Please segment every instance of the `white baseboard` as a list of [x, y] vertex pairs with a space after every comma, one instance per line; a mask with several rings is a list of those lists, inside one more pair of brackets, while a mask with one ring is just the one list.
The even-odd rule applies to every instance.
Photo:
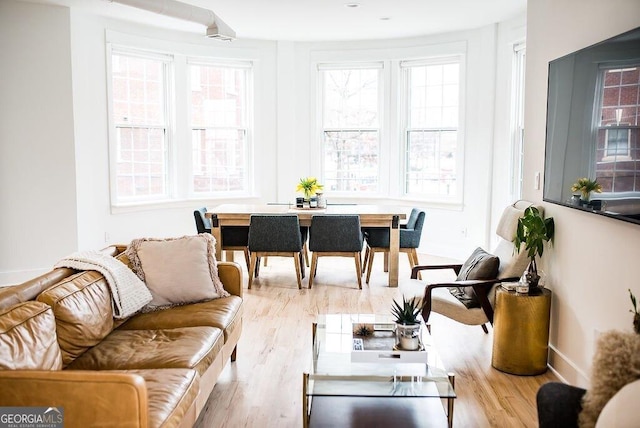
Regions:
[[549, 366], [553, 373], [557, 375], [562, 382], [587, 389], [590, 384], [589, 376], [574, 363], [565, 355], [554, 347], [553, 345], [549, 345]]

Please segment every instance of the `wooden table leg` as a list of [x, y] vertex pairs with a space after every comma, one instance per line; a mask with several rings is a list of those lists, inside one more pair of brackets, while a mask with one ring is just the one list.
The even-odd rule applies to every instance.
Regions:
[[221, 262], [222, 258], [222, 236], [220, 224], [218, 219], [216, 215], [212, 214], [210, 219], [212, 227], [212, 232], [211, 232], [214, 237], [216, 241], [216, 249], [215, 247], [216, 255], [216, 260]]
[[[453, 428], [454, 403], [454, 399], [452, 398], [448, 398], [447, 401], [447, 414], [448, 424], [449, 428]], [[448, 373], [449, 382], [450, 382], [452, 388], [455, 390], [455, 375], [452, 373]]]
[[393, 216], [393, 219], [390, 225], [390, 240], [388, 266], [389, 270], [388, 275], [389, 283], [389, 287], [398, 287], [399, 268], [398, 264], [399, 260], [399, 244], [400, 246], [399, 237], [400, 233], [399, 224], [399, 216]]

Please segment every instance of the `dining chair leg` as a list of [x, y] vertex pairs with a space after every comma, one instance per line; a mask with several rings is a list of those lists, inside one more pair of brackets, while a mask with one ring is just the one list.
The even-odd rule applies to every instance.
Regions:
[[371, 247], [370, 250], [367, 267], [366, 283], [369, 284], [371, 272], [375, 254], [375, 250]]
[[[407, 253], [408, 255], [410, 265], [410, 269], [413, 269], [414, 266], [419, 265], [418, 254], [417, 256], [417, 251], [415, 248], [411, 248], [409, 253]], [[421, 280], [422, 278], [421, 272], [418, 272], [418, 279]]]
[[314, 252], [312, 256], [311, 267], [310, 267], [308, 284], [308, 288], [311, 289], [313, 284], [313, 280], [315, 276], [317, 265], [317, 261], [318, 257], [317, 253]]
[[251, 256], [250, 265], [248, 275], [249, 273], [248, 285], [248, 289], [251, 289], [253, 278], [254, 271], [256, 268], [256, 263], [258, 260], [257, 254], [255, 252], [251, 254]]
[[364, 275], [365, 271], [364, 267], [365, 268], [367, 267], [370, 254], [370, 249], [368, 245], [366, 243], [365, 245], [365, 252], [362, 272], [362, 275]]
[[361, 254], [362, 253], [358, 252], [354, 254], [355, 263], [356, 267], [356, 271], [358, 286], [359, 289], [362, 289], [362, 273], [361, 258]]
[[296, 276], [299, 290], [300, 289], [302, 289], [302, 283], [301, 258], [301, 254], [299, 253], [294, 253], [293, 255], [295, 266], [296, 272]]
[[390, 252], [386, 251], [384, 253], [384, 272], [388, 272], [389, 270], [389, 253]]
[[248, 248], [249, 247], [245, 247], [243, 251], [244, 251], [244, 255], [247, 268], [248, 272], [250, 268], [250, 254]]
[[308, 250], [306, 242], [305, 242], [303, 246], [303, 249], [304, 259], [307, 267], [311, 266], [310, 265], [309, 260]]

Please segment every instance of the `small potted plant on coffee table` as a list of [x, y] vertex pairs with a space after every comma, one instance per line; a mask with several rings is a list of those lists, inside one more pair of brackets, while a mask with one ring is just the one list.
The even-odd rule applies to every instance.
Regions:
[[401, 350], [413, 351], [421, 349], [421, 340], [420, 336], [421, 324], [419, 318], [422, 307], [421, 299], [418, 297], [407, 299], [403, 296], [402, 301], [402, 305], [394, 300], [392, 308], [392, 313], [395, 317], [396, 329], [396, 347]]

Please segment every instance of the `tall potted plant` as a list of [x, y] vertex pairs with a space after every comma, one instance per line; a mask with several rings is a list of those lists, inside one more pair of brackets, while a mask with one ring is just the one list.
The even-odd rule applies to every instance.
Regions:
[[537, 268], [536, 256], [541, 257], [543, 253], [546, 242], [552, 241], [554, 234], [555, 227], [553, 218], [544, 218], [540, 212], [536, 207], [531, 206], [526, 209], [523, 216], [518, 219], [517, 231], [513, 241], [514, 241], [516, 251], [519, 252], [523, 243], [528, 256], [530, 260], [526, 275], [530, 288], [530, 292], [536, 292], [540, 278]]

